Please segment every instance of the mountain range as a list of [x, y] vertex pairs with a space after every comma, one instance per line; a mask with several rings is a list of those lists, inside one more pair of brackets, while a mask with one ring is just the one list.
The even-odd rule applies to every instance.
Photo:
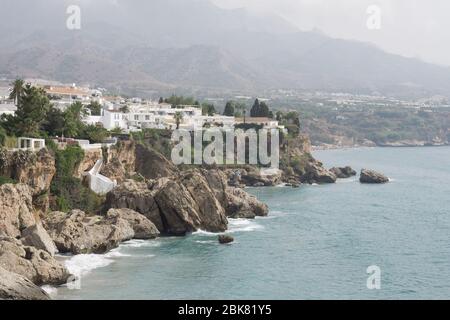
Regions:
[[[242, 9], [228, 10], [220, 8], [205, 0], [2, 0], [2, 11], [7, 12], [0, 21], [0, 74], [7, 77], [43, 78], [105, 87], [115, 91], [132, 95], [153, 95], [172, 92], [233, 92], [257, 94], [269, 89], [285, 89], [339, 91], [357, 93], [415, 97], [439, 94], [450, 96], [450, 68], [431, 64], [419, 60], [387, 53], [373, 45], [361, 42], [331, 38], [319, 32], [301, 31], [278, 16], [260, 16]], [[81, 30], [66, 29], [67, 7], [75, 3], [81, 7]]]

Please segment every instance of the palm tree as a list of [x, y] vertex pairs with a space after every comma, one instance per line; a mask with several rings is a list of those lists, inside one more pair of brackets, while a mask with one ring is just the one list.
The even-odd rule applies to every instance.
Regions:
[[181, 122], [183, 119], [183, 114], [181, 112], [177, 112], [174, 114], [174, 118], [176, 123], [176, 128], [178, 131]]
[[24, 89], [24, 81], [21, 79], [16, 79], [12, 84], [11, 82], [12, 89], [9, 97], [10, 99], [14, 99], [14, 103], [15, 103], [17, 107], [20, 107], [20, 102], [22, 95], [23, 97]]

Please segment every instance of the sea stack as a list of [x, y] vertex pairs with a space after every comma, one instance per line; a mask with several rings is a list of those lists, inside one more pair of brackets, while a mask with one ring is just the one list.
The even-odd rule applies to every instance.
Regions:
[[378, 172], [371, 170], [366, 169], [362, 169], [360, 175], [360, 181], [361, 183], [372, 184], [381, 184], [389, 182], [389, 178], [382, 174]]

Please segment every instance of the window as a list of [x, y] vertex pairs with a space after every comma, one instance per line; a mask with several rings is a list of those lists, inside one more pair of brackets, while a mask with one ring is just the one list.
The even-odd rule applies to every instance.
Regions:
[[149, 115], [145, 115], [145, 120], [149, 121], [150, 120], [150, 116]]
[[134, 115], [134, 120], [137, 121], [139, 120], [139, 115]]

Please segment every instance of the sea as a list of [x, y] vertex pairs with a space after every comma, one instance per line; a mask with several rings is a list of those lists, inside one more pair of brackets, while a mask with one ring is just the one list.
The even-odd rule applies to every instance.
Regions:
[[313, 155], [328, 167], [349, 165], [359, 172], [363, 168], [378, 170], [387, 175], [391, 181], [383, 185], [370, 185], [360, 184], [357, 177], [339, 180], [336, 184], [322, 185], [306, 185], [296, 189], [284, 186], [246, 189], [270, 206], [270, 216], [253, 220], [229, 219], [229, 232], [236, 240], [230, 245], [219, 245], [216, 234], [200, 231], [186, 237], [166, 237], [148, 241], [132, 240], [104, 255], [59, 256], [59, 258], [80, 280], [70, 287], [45, 287], [54, 299], [335, 299], [450, 299], [450, 147], [423, 147], [419, 148], [364, 148], [316, 151]]

